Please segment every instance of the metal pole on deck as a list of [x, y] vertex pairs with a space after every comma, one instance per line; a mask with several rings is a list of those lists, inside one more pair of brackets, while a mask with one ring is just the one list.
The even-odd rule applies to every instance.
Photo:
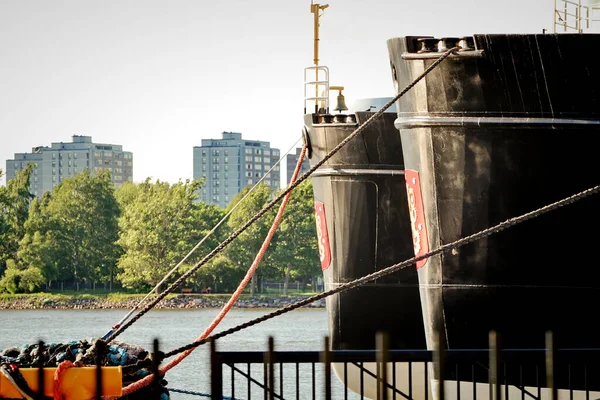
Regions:
[[[330, 6], [327, 4], [322, 5], [318, 4], [313, 4], [311, 0], [311, 11], [314, 15], [314, 30], [313, 61], [315, 66], [319, 66], [319, 30], [320, 24], [319, 20], [323, 10], [324, 10]], [[319, 97], [319, 83], [315, 84], [315, 97]], [[315, 81], [318, 82], [319, 81], [318, 73], [318, 69], [315, 69]], [[315, 113], [317, 113], [319, 108], [318, 102], [316, 99], [315, 104]]]

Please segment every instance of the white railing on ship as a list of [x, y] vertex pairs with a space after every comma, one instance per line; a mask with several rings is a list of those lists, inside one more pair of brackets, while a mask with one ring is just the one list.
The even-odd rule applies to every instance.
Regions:
[[582, 33], [592, 28], [595, 22], [600, 22], [600, 18], [594, 18], [594, 13], [600, 12], [600, 6], [592, 6], [582, 5], [581, 0], [576, 1], [564, 0], [555, 0], [554, 19], [554, 32], [575, 32]]
[[[318, 112], [319, 109], [323, 109], [327, 112], [329, 112], [329, 69], [325, 66], [313, 66], [305, 68], [304, 74], [304, 113], [307, 114], [307, 102], [310, 102], [316, 106], [314, 112]], [[315, 96], [308, 96], [307, 91], [314, 91]], [[310, 81], [308, 77], [310, 70], [315, 74], [312, 76]], [[323, 75], [319, 76], [320, 71]]]

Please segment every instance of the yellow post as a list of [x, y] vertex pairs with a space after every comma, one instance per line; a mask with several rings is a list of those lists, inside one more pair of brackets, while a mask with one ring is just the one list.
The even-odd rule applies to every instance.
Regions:
[[[60, 390], [65, 400], [93, 400], [96, 396], [96, 367], [74, 367], [65, 370], [61, 381]], [[122, 396], [122, 367], [118, 366], [116, 367], [102, 367], [102, 387], [104, 396]], [[22, 399], [22, 395], [4, 375], [0, 373], [0, 398]], [[36, 393], [38, 389], [38, 368], [23, 368], [18, 370], [27, 382], [29, 387]], [[52, 398], [54, 393], [54, 375], [57, 368], [44, 368], [44, 395], [48, 397]]]

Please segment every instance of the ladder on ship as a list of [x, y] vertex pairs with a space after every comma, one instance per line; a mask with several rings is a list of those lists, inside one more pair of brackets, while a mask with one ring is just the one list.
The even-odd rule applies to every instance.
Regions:
[[573, 32], [580, 33], [596, 31], [600, 32], [600, 0], [555, 0], [554, 13], [554, 33], [567, 32]]

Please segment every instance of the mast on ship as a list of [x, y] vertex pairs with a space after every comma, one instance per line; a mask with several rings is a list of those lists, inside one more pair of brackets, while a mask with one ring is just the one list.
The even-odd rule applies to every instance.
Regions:
[[[313, 45], [313, 58], [314, 66], [305, 68], [305, 74], [304, 78], [305, 84], [305, 97], [304, 112], [306, 115], [307, 109], [307, 101], [314, 102], [314, 113], [329, 114], [329, 90], [338, 90], [337, 103], [335, 110], [340, 112], [347, 109], [342, 91], [345, 87], [341, 86], [329, 86], [329, 71], [327, 67], [319, 65], [319, 37], [320, 19], [325, 9], [329, 7], [328, 3], [323, 5], [311, 2], [310, 10], [313, 15], [314, 44]], [[314, 96], [307, 97], [307, 92], [310, 86], [314, 86]], [[307, 77], [311, 73], [315, 80], [307, 80]], [[322, 79], [318, 78], [322, 75]]]
[[[305, 98], [304, 111], [305, 115], [307, 111], [307, 102], [314, 102], [314, 112], [317, 113], [321, 110], [327, 113], [329, 112], [329, 71], [327, 67], [319, 65], [319, 36], [320, 18], [324, 10], [329, 7], [328, 3], [323, 5], [311, 2], [310, 10], [313, 15], [313, 29], [314, 33], [313, 58], [314, 65], [310, 67], [305, 68], [304, 77], [304, 94]], [[312, 85], [314, 92], [314, 96], [307, 96], [307, 92]], [[312, 81], [307, 79], [309, 75], [313, 77]]]

